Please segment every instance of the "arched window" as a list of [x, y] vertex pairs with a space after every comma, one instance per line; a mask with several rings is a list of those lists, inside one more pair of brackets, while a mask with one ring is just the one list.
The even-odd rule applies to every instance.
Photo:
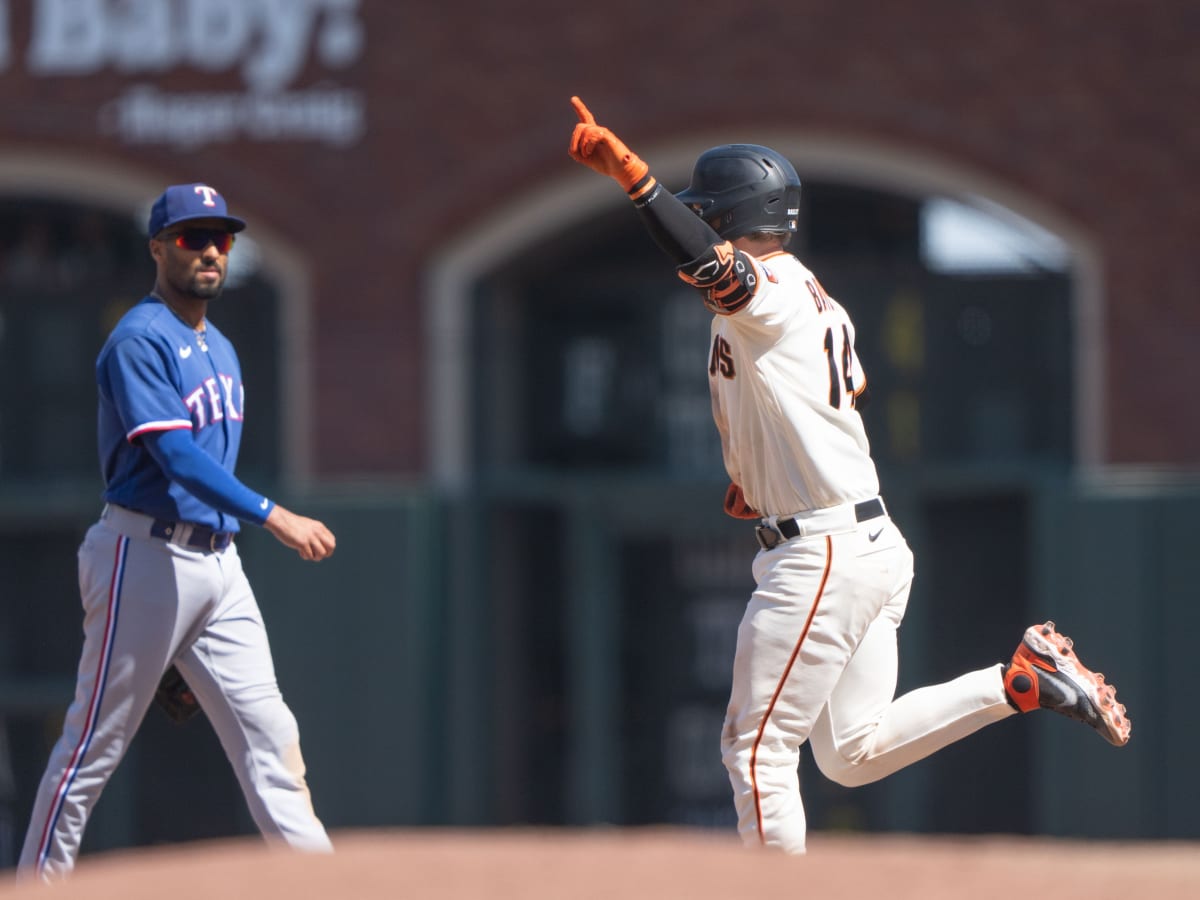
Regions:
[[[720, 514], [726, 479], [711, 411], [707, 371], [711, 315], [680, 281], [612, 182], [586, 174], [551, 185], [456, 240], [434, 263], [428, 296], [431, 465], [437, 482], [462, 505], [453, 512], [456, 538], [473, 549], [472, 564], [455, 573], [449, 605], [480, 625], [455, 632], [462, 679], [479, 685], [480, 710], [464, 702], [448, 713], [453, 733], [474, 736], [490, 709], [506, 709], [489, 734], [489, 763], [502, 767], [506, 790], [490, 812], [499, 822], [662, 821], [729, 826], [728, 779], [711, 747], [725, 708], [736, 626], [753, 585], [748, 564], [756, 548], [748, 526]], [[1059, 239], [969, 193], [1009, 198], [979, 179], [864, 154], [859, 172], [845, 170], [854, 153], [839, 149], [811, 162], [790, 152], [803, 179], [801, 229], [791, 248], [852, 313], [873, 396], [864, 416], [890, 509], [901, 518], [921, 561], [921, 591], [940, 622], [1004, 615], [1024, 622], [1030, 575], [1026, 484], [1095, 453], [1080, 437], [1095, 433], [1098, 377], [1096, 268], [1086, 242]], [[673, 155], [647, 152], [664, 184], [680, 189], [698, 150], [692, 145]], [[937, 818], [904, 808], [909, 827], [958, 827], [957, 808]], [[851, 812], [866, 823], [885, 800], [864, 788]], [[1029, 826], [1018, 807], [998, 825], [1016, 833]], [[836, 815], [818, 794], [805, 798], [813, 813]], [[906, 641], [925, 636], [919, 613], [911, 618]], [[1023, 749], [998, 745], [997, 758], [1019, 758]], [[988, 789], [1003, 797], [1013, 786], [1000, 777]], [[989, 560], [972, 553], [987, 533]], [[961, 603], [968, 578], [974, 604]]]

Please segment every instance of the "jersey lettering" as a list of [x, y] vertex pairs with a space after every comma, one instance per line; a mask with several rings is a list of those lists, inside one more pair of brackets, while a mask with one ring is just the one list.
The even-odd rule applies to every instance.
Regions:
[[721, 334], [715, 336], [711, 352], [709, 371], [710, 376], [715, 377], [718, 372], [727, 379], [733, 379], [736, 374], [730, 344]]
[[[829, 402], [832, 407], [841, 408], [843, 387], [852, 409], [856, 405], [857, 395], [853, 381], [853, 350], [848, 327], [842, 324], [842, 344], [840, 354], [835, 353], [835, 336], [832, 328], [826, 328], [823, 343], [827, 358], [830, 382], [829, 393]], [[809, 282], [811, 292], [813, 282]]]
[[242, 414], [238, 407], [244, 405], [244, 387], [240, 390], [241, 396], [241, 403], [236, 403], [233, 395], [234, 387], [234, 380], [232, 376], [221, 375], [219, 376], [223, 391], [224, 403], [225, 409], [230, 418], [235, 421], [241, 421]]
[[819, 283], [814, 279], [805, 281], [806, 286], [814, 301], [818, 314], [832, 310], [833, 306], [832, 302]]
[[200, 429], [205, 427], [207, 423], [207, 417], [205, 407], [202, 402], [204, 394], [204, 388], [202, 386], [197, 388], [183, 399], [185, 403], [192, 415], [193, 422], [195, 428]]
[[212, 416], [212, 422], [223, 421], [224, 415], [220, 394], [218, 388], [218, 380], [215, 378], [209, 378], [204, 380], [204, 387], [211, 404]]
[[243, 420], [244, 400], [244, 386], [238, 386], [236, 399], [234, 379], [232, 376], [220, 375], [216, 378], [208, 378], [198, 387], [183, 398], [193, 420], [193, 427], [199, 431], [209, 424], [222, 421], [227, 414], [233, 422]]

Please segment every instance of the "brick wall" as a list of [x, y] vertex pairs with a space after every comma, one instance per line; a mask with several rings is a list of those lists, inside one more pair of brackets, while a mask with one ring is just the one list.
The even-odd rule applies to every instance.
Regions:
[[1113, 462], [1195, 464], [1200, 458], [1200, 421], [1178, 398], [1200, 377], [1200, 303], [1195, 302], [1200, 211], [1195, 189], [1200, 159], [1200, 63], [1200, 5], [1179, 0], [1137, 4], [1116, 0], [988, 3], [948, 0], [895, 4], [809, 1], [786, 4], [611, 0], [602, 6], [570, 6], [538, 0], [467, 10], [458, 5], [361, 3], [357, 18], [365, 27], [365, 51], [351, 66], [332, 71], [310, 58], [291, 85], [298, 89], [331, 80], [366, 98], [366, 133], [351, 146], [242, 140], [196, 148], [130, 144], [98, 128], [98, 109], [135, 81], [174, 91], [243, 91], [243, 71], [184, 64], [157, 75], [120, 73], [112, 64], [84, 77], [34, 74], [27, 63], [34, 8], [44, 14], [51, 0], [11, 9], [8, 64], [0, 79], [0, 156], [43, 149], [76, 153], [96, 164], [132, 167], [161, 183], [196, 178], [219, 184], [234, 206], [300, 247], [315, 280], [313, 330], [315, 458], [320, 473], [418, 473], [424, 469], [423, 283], [430, 255], [487, 213], [574, 169], [564, 150], [574, 120], [567, 98], [577, 92], [637, 150], [713, 133], [748, 140], [759, 130], [830, 134], [899, 147], [959, 164], [1032, 197], [1089, 236], [1101, 252], [1105, 306], [1107, 458]]

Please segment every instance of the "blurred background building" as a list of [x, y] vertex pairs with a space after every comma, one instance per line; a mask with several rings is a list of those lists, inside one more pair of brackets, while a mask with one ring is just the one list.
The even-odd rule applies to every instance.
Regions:
[[[618, 188], [566, 157], [575, 93], [678, 190], [702, 149], [735, 140], [769, 144], [791, 157], [806, 184], [796, 251], [855, 316], [874, 401], [865, 414], [889, 506], [917, 552], [917, 580], [902, 636], [901, 690], [1007, 658], [1026, 624], [1053, 617], [1118, 684], [1135, 726], [1132, 744], [1119, 752], [1054, 716], [1008, 720], [878, 785], [851, 791], [824, 782], [806, 758], [801, 774], [814, 829], [1003, 832], [1133, 838], [1200, 837], [1200, 778], [1191, 758], [1200, 730], [1188, 712], [1200, 571], [1189, 526], [1200, 507], [1200, 424], [1186, 393], [1200, 378], [1196, 174], [1200, 167], [1200, 6], [1190, 2], [789, 2], [427, 4], [332, 0], [0, 0], [0, 866], [11, 864], [44, 762], [70, 697], [80, 640], [74, 549], [99, 510], [93, 360], [111, 324], [151, 286], [144, 227], [149, 204], [167, 183], [208, 180], [251, 225], [232, 255], [231, 288], [210, 313], [241, 350], [251, 415], [239, 475], [336, 530], [338, 555], [312, 568], [254, 529], [239, 541], [272, 634], [281, 685], [301, 723], [316, 808], [329, 826], [684, 823], [732, 829], [732, 805], [717, 746], [736, 626], [751, 586], [752, 530], [720, 513], [725, 481], [705, 383], [708, 314], [676, 281]], [[235, 783], [205, 721], [174, 728], [153, 710], [92, 819], [84, 850], [253, 832]]]

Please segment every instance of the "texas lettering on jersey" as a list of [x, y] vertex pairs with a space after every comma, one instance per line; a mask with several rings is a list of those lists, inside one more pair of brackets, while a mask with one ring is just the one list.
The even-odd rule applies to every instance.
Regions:
[[234, 421], [242, 421], [245, 398], [244, 385], [238, 382], [235, 390], [235, 377], [218, 373], [216, 377], [206, 377], [200, 385], [182, 398], [192, 415], [193, 426], [197, 429], [202, 429], [211, 423], [221, 422], [227, 415]]

